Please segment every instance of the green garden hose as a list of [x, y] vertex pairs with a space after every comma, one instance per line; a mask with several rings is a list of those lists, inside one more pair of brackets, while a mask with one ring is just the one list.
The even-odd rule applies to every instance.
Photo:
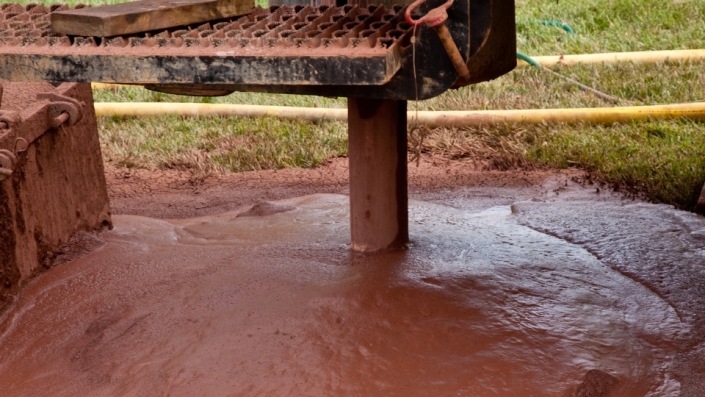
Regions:
[[610, 95], [588, 86], [576, 80], [561, 74], [543, 66], [538, 62], [533, 59], [527, 55], [517, 51], [517, 58], [523, 60], [533, 66], [546, 71], [571, 83], [574, 84], [583, 90], [591, 93], [597, 96], [606, 101], [617, 104], [617, 103], [624, 102], [630, 103], [632, 101], [627, 101], [614, 96]]
[[548, 26], [560, 27], [561, 28], [565, 31], [570, 34], [574, 34], [574, 31], [571, 26], [563, 22], [551, 20], [528, 20], [523, 23], [538, 24]]

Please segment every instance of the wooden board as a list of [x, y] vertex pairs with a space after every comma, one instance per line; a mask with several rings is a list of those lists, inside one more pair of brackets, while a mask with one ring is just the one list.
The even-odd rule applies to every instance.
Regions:
[[375, 57], [323, 56], [254, 56], [243, 54], [215, 54], [192, 54], [186, 55], [186, 51], [160, 54], [153, 48], [145, 48], [141, 54], [134, 51], [130, 54], [108, 53], [113, 48], [107, 48], [100, 54], [90, 54], [70, 51], [72, 47], [52, 48], [25, 46], [17, 49], [14, 54], [0, 53], [0, 81], [104, 82], [138, 84], [238, 84], [336, 86], [367, 85], [378, 86], [387, 83], [400, 67], [398, 52], [382, 53]]
[[140, 1], [56, 12], [51, 14], [52, 30], [57, 33], [75, 36], [88, 36], [107, 37], [146, 32], [174, 27], [239, 16], [250, 13], [254, 8], [254, 0], [144, 0]]

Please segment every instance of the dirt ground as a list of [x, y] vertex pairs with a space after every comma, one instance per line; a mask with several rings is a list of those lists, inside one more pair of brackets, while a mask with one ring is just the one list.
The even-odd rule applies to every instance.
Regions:
[[[163, 219], [179, 219], [221, 213], [262, 201], [277, 200], [317, 193], [348, 194], [348, 171], [347, 158], [335, 158], [314, 169], [292, 169], [272, 170], [221, 175], [197, 176], [189, 172], [170, 170], [151, 170], [116, 168], [106, 164], [106, 176], [113, 214], [137, 215]], [[478, 208], [509, 204], [521, 200], [559, 195], [568, 185], [587, 186], [592, 189], [590, 176], [580, 170], [511, 171], [486, 171], [470, 162], [450, 161], [444, 159], [426, 157], [418, 164], [409, 164], [409, 190], [411, 199], [448, 203], [454, 200], [472, 197]], [[602, 187], [595, 184], [594, 189], [607, 198], [613, 195]]]

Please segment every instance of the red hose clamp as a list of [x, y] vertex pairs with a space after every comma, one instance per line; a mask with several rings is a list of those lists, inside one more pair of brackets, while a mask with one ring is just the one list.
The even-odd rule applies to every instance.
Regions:
[[417, 8], [422, 4], [426, 2], [426, 0], [416, 0], [407, 7], [405, 14], [406, 21], [413, 26], [425, 24], [429, 27], [434, 28], [444, 23], [448, 18], [447, 10], [453, 4], [453, 0], [449, 0], [440, 6], [431, 10], [425, 15], [418, 20], [414, 20], [411, 15], [412, 11]]

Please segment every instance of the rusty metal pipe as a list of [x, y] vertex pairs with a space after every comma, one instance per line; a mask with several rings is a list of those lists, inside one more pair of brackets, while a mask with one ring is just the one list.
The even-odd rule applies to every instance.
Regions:
[[434, 27], [447, 53], [450, 58], [459, 77], [459, 83], [463, 84], [468, 81], [471, 76], [465, 61], [462, 57], [445, 23], [444, 23]]

